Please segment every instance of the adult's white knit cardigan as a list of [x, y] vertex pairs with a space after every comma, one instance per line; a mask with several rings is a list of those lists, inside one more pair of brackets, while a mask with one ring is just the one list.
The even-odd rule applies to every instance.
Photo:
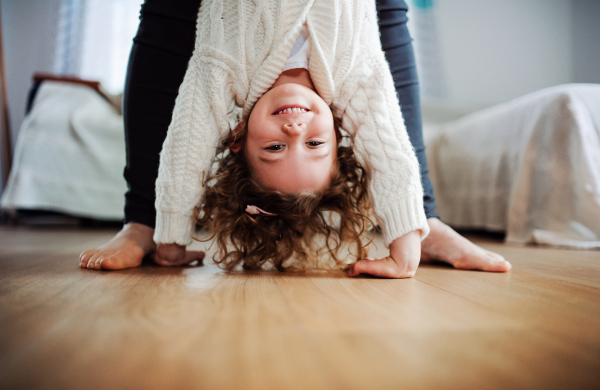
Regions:
[[176, 243], [188, 246], [192, 241], [189, 232], [193, 225], [193, 210], [203, 197], [202, 177], [211, 167], [219, 141], [231, 131], [228, 116], [236, 106], [243, 107], [243, 115], [247, 116], [255, 103], [277, 80], [305, 21], [310, 33], [311, 47], [309, 72], [318, 93], [337, 115], [342, 118], [342, 127], [351, 135], [358, 160], [372, 175], [369, 187], [373, 200], [375, 217], [383, 230], [385, 245], [408, 232], [420, 229], [422, 239], [429, 231], [423, 206], [423, 197], [418, 163], [407, 134], [388, 65], [381, 47], [374, 0], [203, 0], [198, 17], [195, 48], [178, 95], [168, 133], [162, 149], [156, 189], [157, 218], [154, 239], [157, 243]]

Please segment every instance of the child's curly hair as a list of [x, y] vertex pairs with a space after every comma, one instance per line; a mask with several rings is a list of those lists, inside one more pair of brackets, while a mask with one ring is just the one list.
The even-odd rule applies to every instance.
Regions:
[[[367, 172], [358, 162], [351, 147], [339, 146], [330, 186], [323, 191], [298, 194], [286, 194], [263, 187], [250, 170], [243, 148], [237, 153], [232, 153], [228, 148], [234, 143], [244, 143], [248, 129], [245, 123], [241, 129], [233, 132], [223, 141], [217, 152], [218, 169], [204, 180], [205, 194], [203, 201], [195, 208], [194, 215], [198, 224], [208, 229], [212, 233], [202, 242], [215, 238], [219, 252], [213, 261], [223, 268], [229, 270], [241, 263], [244, 269], [256, 269], [269, 262], [281, 271], [300, 267], [284, 264], [296, 253], [304, 269], [310, 256], [328, 251], [338, 268], [347, 269], [348, 262], [339, 259], [338, 252], [344, 243], [354, 247], [358, 260], [366, 256], [365, 234], [373, 225], [367, 214], [371, 207], [368, 186]], [[247, 205], [255, 205], [277, 215], [271, 216], [262, 214], [250, 215], [245, 210]], [[324, 241], [322, 248], [314, 249], [315, 239], [319, 235]], [[339, 119], [334, 119], [334, 126], [339, 129]]]

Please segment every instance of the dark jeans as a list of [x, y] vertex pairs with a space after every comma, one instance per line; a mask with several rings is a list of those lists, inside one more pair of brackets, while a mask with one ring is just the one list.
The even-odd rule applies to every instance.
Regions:
[[[125, 223], [138, 222], [151, 227], [155, 227], [155, 182], [158, 174], [159, 156], [170, 122], [178, 91], [194, 48], [197, 16], [201, 0], [146, 0], [142, 7], [139, 28], [131, 51], [124, 94], [124, 115], [127, 157], [124, 175], [128, 185], [125, 206]], [[382, 45], [391, 69], [409, 137], [419, 159], [424, 195], [424, 206], [427, 217], [435, 216], [435, 202], [425, 157], [422, 133], [418, 81], [411, 39], [406, 25], [408, 8], [404, 0], [377, 0], [377, 9]]]

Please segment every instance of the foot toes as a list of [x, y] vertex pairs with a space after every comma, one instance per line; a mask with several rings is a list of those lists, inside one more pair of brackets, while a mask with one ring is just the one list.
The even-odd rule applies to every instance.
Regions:
[[509, 271], [512, 267], [510, 263], [507, 261], [503, 261], [503, 262], [492, 264], [483, 269], [484, 271], [499, 272], [505, 272]]
[[489, 267], [490, 268], [486, 270], [497, 272], [505, 272], [511, 269], [511, 264], [507, 261], [506, 261], [504, 257], [496, 253], [490, 252], [488, 250], [487, 254]]
[[104, 256], [98, 263], [98, 268], [96, 269], [112, 270], [126, 268], [126, 267], [121, 266], [121, 262], [117, 261], [114, 256]]
[[494, 259], [488, 263], [487, 269], [483, 269], [486, 271], [499, 272], [505, 272], [509, 271], [512, 267], [510, 263], [500, 256], [500, 259], [494, 257]]
[[94, 269], [94, 266], [96, 261], [101, 255], [101, 253], [97, 252], [95, 254], [90, 257], [87, 264], [85, 268], [90, 269]]
[[81, 268], [94, 269], [120, 269], [140, 266], [144, 255], [156, 249], [152, 237], [154, 229], [148, 227], [137, 223], [131, 223], [124, 226], [122, 230], [114, 237], [110, 241], [98, 248], [84, 251], [79, 257], [79, 265]]
[[79, 266], [82, 268], [86, 268], [90, 258], [98, 251], [95, 250], [87, 250], [82, 253], [79, 258]]
[[505, 260], [500, 266], [499, 264], [499, 268], [498, 272], [505, 272], [509, 271], [512, 267], [511, 263]]
[[487, 251], [480, 253], [466, 255], [452, 265], [458, 269], [464, 269], [479, 270], [491, 272], [506, 272], [512, 268], [511, 264], [500, 255], [492, 252]]
[[493, 258], [496, 262], [502, 262], [506, 261], [504, 257], [501, 255], [500, 254], [488, 251], [486, 251], [486, 253], [489, 257]]
[[104, 256], [97, 256], [99, 257], [95, 260], [93, 268], [97, 270], [103, 269], [102, 268], [102, 264], [108, 259]]

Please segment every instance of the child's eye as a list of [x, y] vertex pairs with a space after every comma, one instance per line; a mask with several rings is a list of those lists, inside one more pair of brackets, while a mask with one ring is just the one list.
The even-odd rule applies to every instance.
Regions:
[[273, 145], [264, 149], [268, 150], [277, 151], [278, 151], [283, 149], [284, 145]]
[[323, 144], [323, 142], [317, 141], [309, 141], [311, 142], [307, 142], [306, 144], [311, 147], [315, 147], [319, 146]]

